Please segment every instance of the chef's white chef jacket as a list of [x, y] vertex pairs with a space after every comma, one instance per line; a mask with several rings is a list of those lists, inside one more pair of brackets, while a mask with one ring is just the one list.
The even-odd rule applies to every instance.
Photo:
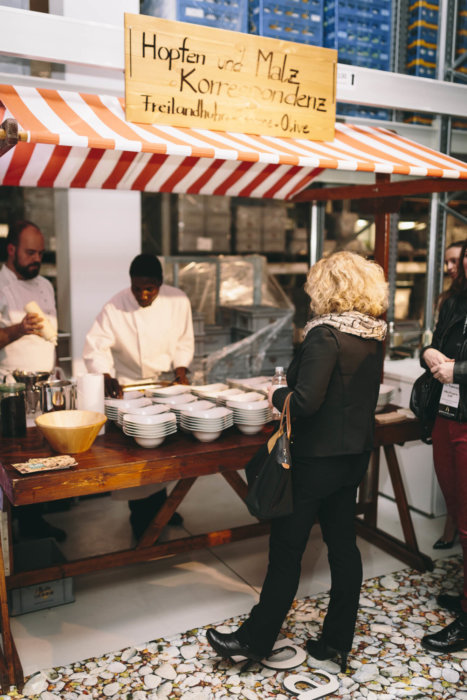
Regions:
[[[21, 322], [26, 313], [24, 308], [27, 303], [35, 301], [39, 306], [55, 329], [57, 329], [57, 315], [53, 287], [49, 281], [41, 276], [28, 280], [21, 280], [4, 264], [0, 271], [0, 327], [7, 327]], [[24, 371], [52, 371], [55, 365], [55, 345], [36, 334], [28, 334], [0, 349], [0, 374], [4, 375], [16, 369]]]
[[103, 307], [86, 337], [83, 356], [88, 372], [108, 373], [117, 378], [122, 385], [136, 380], [157, 377], [160, 373], [170, 371], [177, 367], [188, 367], [192, 361], [194, 353], [194, 338], [191, 307], [188, 297], [183, 291], [171, 286], [163, 284], [160, 288], [158, 295], [149, 307], [140, 307], [129, 287], [118, 293]]

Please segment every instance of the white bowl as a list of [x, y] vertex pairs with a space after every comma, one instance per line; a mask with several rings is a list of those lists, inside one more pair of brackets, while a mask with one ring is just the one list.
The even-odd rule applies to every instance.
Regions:
[[386, 405], [389, 404], [393, 396], [395, 390], [393, 386], [385, 384], [380, 384], [379, 393], [376, 408], [376, 412], [383, 410]]
[[263, 423], [256, 425], [246, 424], [242, 424], [236, 423], [236, 425], [240, 432], [241, 432], [248, 435], [253, 435], [259, 432], [260, 432], [263, 427], [264, 423]]
[[210, 432], [206, 431], [197, 430], [191, 432], [199, 441], [204, 442], [210, 442], [215, 440], [221, 436], [222, 430]]
[[151, 404], [151, 405], [140, 407], [130, 407], [125, 409], [124, 413], [127, 415], [154, 415], [170, 411], [169, 408], [166, 404]]
[[146, 448], [153, 448], [159, 446], [165, 440], [165, 436], [155, 438], [153, 437], [148, 437], [134, 436], [135, 442], [139, 445]]

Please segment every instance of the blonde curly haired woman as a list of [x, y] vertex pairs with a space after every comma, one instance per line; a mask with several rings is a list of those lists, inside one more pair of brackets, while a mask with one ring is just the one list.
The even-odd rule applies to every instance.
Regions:
[[292, 515], [272, 520], [268, 569], [258, 603], [238, 630], [228, 635], [209, 628], [207, 639], [216, 652], [224, 658], [241, 655], [257, 662], [270, 654], [298, 588], [302, 556], [313, 525], [318, 518], [328, 551], [332, 582], [328, 610], [324, 620], [320, 639], [307, 641], [307, 651], [317, 659], [339, 659], [342, 673], [346, 670], [347, 658], [352, 646], [362, 578], [361, 556], [357, 547], [354, 523], [357, 489], [367, 469], [373, 444], [375, 412], [383, 363], [383, 343], [386, 333], [386, 322], [378, 318], [387, 309], [387, 287], [382, 267], [354, 253], [339, 252], [315, 264], [310, 270], [305, 288], [310, 296], [313, 318], [305, 328], [305, 337], [287, 372], [287, 386], [270, 390], [270, 403], [281, 411], [287, 396], [291, 391], [290, 409], [293, 421], [292, 447], [294, 510]]

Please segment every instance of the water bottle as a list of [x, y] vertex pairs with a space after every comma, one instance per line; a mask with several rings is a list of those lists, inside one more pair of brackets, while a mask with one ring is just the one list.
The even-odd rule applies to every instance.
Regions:
[[[275, 368], [275, 373], [272, 380], [272, 387], [287, 386], [286, 375], [283, 367], [279, 366]], [[274, 419], [279, 419], [281, 415], [277, 408], [272, 408], [272, 415]]]

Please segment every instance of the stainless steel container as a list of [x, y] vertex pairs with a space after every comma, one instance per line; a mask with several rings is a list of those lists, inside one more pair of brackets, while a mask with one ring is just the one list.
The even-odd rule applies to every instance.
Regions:
[[12, 374], [16, 381], [19, 382], [24, 383], [26, 388], [25, 392], [26, 406], [26, 412], [28, 416], [33, 416], [39, 411], [41, 399], [41, 385], [50, 379], [50, 372], [46, 371], [30, 371], [14, 370]]
[[47, 382], [41, 385], [41, 409], [43, 413], [60, 410], [71, 410], [75, 409], [76, 395], [76, 386], [70, 380], [57, 380], [55, 381]]

